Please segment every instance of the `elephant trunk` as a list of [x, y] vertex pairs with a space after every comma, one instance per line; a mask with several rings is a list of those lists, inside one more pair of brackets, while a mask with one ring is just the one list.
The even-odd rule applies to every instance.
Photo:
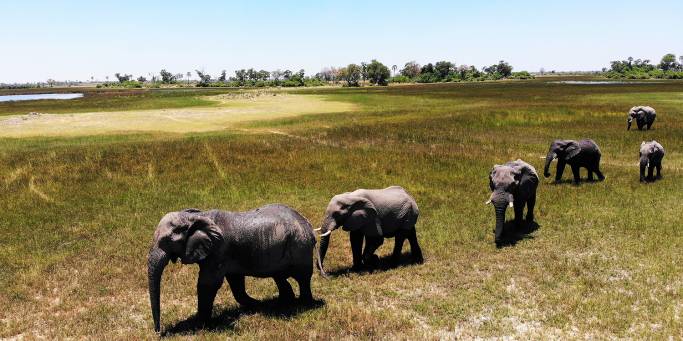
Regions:
[[546, 157], [545, 165], [544, 170], [544, 175], [546, 178], [551, 176], [550, 175], [549, 168], [551, 163], [557, 156], [557, 155], [553, 150], [549, 151]]
[[495, 237], [495, 241], [498, 245], [502, 240], [503, 229], [504, 227], [506, 210], [508, 206], [508, 202], [503, 200], [496, 202], [494, 202], [494, 206], [496, 215]]
[[318, 268], [320, 272], [323, 277], [328, 277], [324, 270], [323, 263], [324, 265], [324, 259], [328, 248], [332, 230], [335, 228], [335, 223], [333, 218], [328, 215], [323, 221], [320, 230], [320, 245], [318, 249], [317, 261]]
[[630, 130], [632, 123], [632, 119], [629, 119], [627, 123], [627, 130]]
[[640, 180], [643, 181], [644, 181], [645, 177], [645, 171], [647, 166], [649, 162], [649, 158], [648, 160], [647, 156], [642, 156], [640, 159], [639, 163], [640, 167]]
[[154, 323], [155, 332], [160, 332], [160, 285], [163, 271], [169, 260], [169, 255], [155, 244], [150, 251], [148, 257], [148, 280], [150, 301]]

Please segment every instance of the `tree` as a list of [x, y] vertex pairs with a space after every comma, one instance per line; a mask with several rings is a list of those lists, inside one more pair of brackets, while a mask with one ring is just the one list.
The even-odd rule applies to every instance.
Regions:
[[123, 75], [119, 73], [115, 73], [115, 77], [118, 79], [119, 83], [123, 83], [131, 80], [132, 76], [133, 75], [129, 75], [123, 74]]
[[388, 80], [390, 76], [390, 72], [388, 67], [378, 61], [373, 59], [367, 67], [368, 78], [371, 84], [374, 84], [384, 86], [388, 85]]
[[176, 81], [176, 76], [164, 69], [163, 68], [160, 72], [161, 77], [162, 79], [162, 83], [167, 84], [175, 83]]
[[417, 77], [420, 73], [420, 65], [414, 61], [410, 61], [410, 62], [405, 63], [404, 67], [400, 72], [402, 75], [411, 79]]
[[195, 70], [199, 78], [199, 80], [196, 86], [203, 87], [209, 86], [209, 85], [211, 81], [211, 77], [209, 74], [199, 70]]
[[187, 83], [189, 86], [191, 76], [191, 72], [188, 71], [186, 74]]
[[347, 86], [352, 87], [356, 87], [360, 85], [359, 82], [362, 76], [362, 70], [360, 66], [356, 64], [349, 64], [348, 66], [340, 70], [340, 75], [341, 79], [347, 82]]
[[450, 74], [454, 71], [454, 67], [455, 67], [453, 63], [446, 61], [438, 61], [434, 66], [434, 70], [436, 74], [438, 79], [441, 80], [447, 79]]
[[239, 86], [244, 86], [247, 79], [247, 72], [245, 69], [241, 69], [239, 70], [235, 70], [235, 79], [238, 83]]
[[512, 73], [513, 67], [506, 62], [502, 60], [501, 60], [496, 67], [497, 72], [499, 73], [504, 77], [509, 77]]
[[665, 54], [667, 55], [663, 56], [659, 65], [659, 68], [664, 71], [672, 71], [677, 69], [678, 68], [678, 64], [676, 60], [676, 56], [673, 54]]
[[394, 64], [393, 66], [392, 64], [392, 69], [394, 77], [396, 75], [396, 71], [398, 67], [396, 67], [398, 66]]
[[222, 71], [218, 79], [219, 82], [224, 82], [226, 81], [227, 73], [226, 75], [226, 70], [222, 70]]
[[143, 76], [139, 76], [137, 79], [138, 82], [143, 83], [147, 81], [147, 79]]
[[365, 62], [361, 62], [361, 76], [363, 81], [366, 81], [368, 78], [368, 68], [367, 70], [368, 64]]

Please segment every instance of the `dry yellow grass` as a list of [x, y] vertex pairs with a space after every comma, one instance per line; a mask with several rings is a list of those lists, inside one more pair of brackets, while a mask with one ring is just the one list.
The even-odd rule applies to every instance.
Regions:
[[221, 102], [217, 106], [131, 111], [79, 113], [73, 114], [51, 114], [6, 116], [0, 119], [0, 137], [63, 136], [75, 136], [140, 132], [167, 132], [174, 133], [203, 132], [221, 130], [242, 122], [289, 117], [307, 114], [336, 113], [352, 111], [355, 105], [343, 102], [327, 101], [320, 96], [312, 95], [296, 95], [280, 93], [265, 93], [251, 98], [223, 95], [206, 97], [206, 99]]

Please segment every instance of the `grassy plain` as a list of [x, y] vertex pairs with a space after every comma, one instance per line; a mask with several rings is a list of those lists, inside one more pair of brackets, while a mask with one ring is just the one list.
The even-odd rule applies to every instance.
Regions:
[[[398, 339], [496, 337], [621, 338], [654, 339], [683, 337], [683, 224], [681, 194], [683, 190], [683, 82], [621, 85], [575, 85], [538, 81], [421, 85], [352, 89], [302, 89], [289, 94], [306, 102], [308, 96], [349, 104], [344, 110], [238, 123], [218, 131], [186, 133], [153, 132], [107, 135], [0, 138], [0, 307], [0, 337], [154, 338], [146, 286], [146, 256], [155, 225], [165, 212], [187, 207], [243, 210], [274, 202], [289, 204], [318, 225], [331, 195], [361, 187], [377, 188], [399, 183], [415, 196], [421, 211], [417, 232], [427, 262], [363, 274], [345, 272], [352, 262], [346, 234], [335, 231], [325, 265], [336, 275], [328, 281], [315, 274], [312, 291], [321, 302], [316, 308], [276, 308], [271, 303], [251, 311], [240, 310], [224, 285], [216, 299], [214, 327], [194, 332], [186, 321], [196, 311], [196, 266], [167, 266], [162, 284], [162, 323], [171, 339], [198, 336], [209, 338], [242, 337], [247, 339], [320, 338]], [[591, 137], [602, 147], [605, 182], [575, 186], [543, 180], [539, 189], [536, 218], [540, 228], [507, 248], [496, 249], [493, 242], [494, 211], [483, 203], [488, 198], [487, 175], [493, 164], [521, 158], [533, 164], [540, 173], [550, 140], [557, 138], [577, 138]], [[638, 182], [637, 158], [640, 141], [654, 138], [666, 148], [662, 181], [645, 185]], [[659, 113], [652, 132], [626, 131], [626, 112], [632, 105], [653, 105]], [[0, 106], [0, 113], [23, 114], [28, 110], [54, 113], [93, 112], [88, 96], [79, 104], [21, 104], [21, 112]], [[257, 298], [269, 300], [276, 294], [276, 285], [268, 279], [248, 279], [247, 291]], [[173, 107], [143, 97], [115, 100], [125, 108], [159, 109]], [[189, 93], [171, 100], [175, 103], [213, 102]], [[379, 249], [380, 256], [391, 253], [392, 240]]]

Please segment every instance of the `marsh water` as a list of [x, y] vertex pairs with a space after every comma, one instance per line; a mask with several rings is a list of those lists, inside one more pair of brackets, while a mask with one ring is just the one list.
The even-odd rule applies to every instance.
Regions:
[[0, 95], [0, 102], [17, 101], [41, 100], [45, 100], [49, 99], [54, 100], [66, 100], [84, 97], [82, 93], [51, 93], [49, 94], [35, 94], [13, 95]]

